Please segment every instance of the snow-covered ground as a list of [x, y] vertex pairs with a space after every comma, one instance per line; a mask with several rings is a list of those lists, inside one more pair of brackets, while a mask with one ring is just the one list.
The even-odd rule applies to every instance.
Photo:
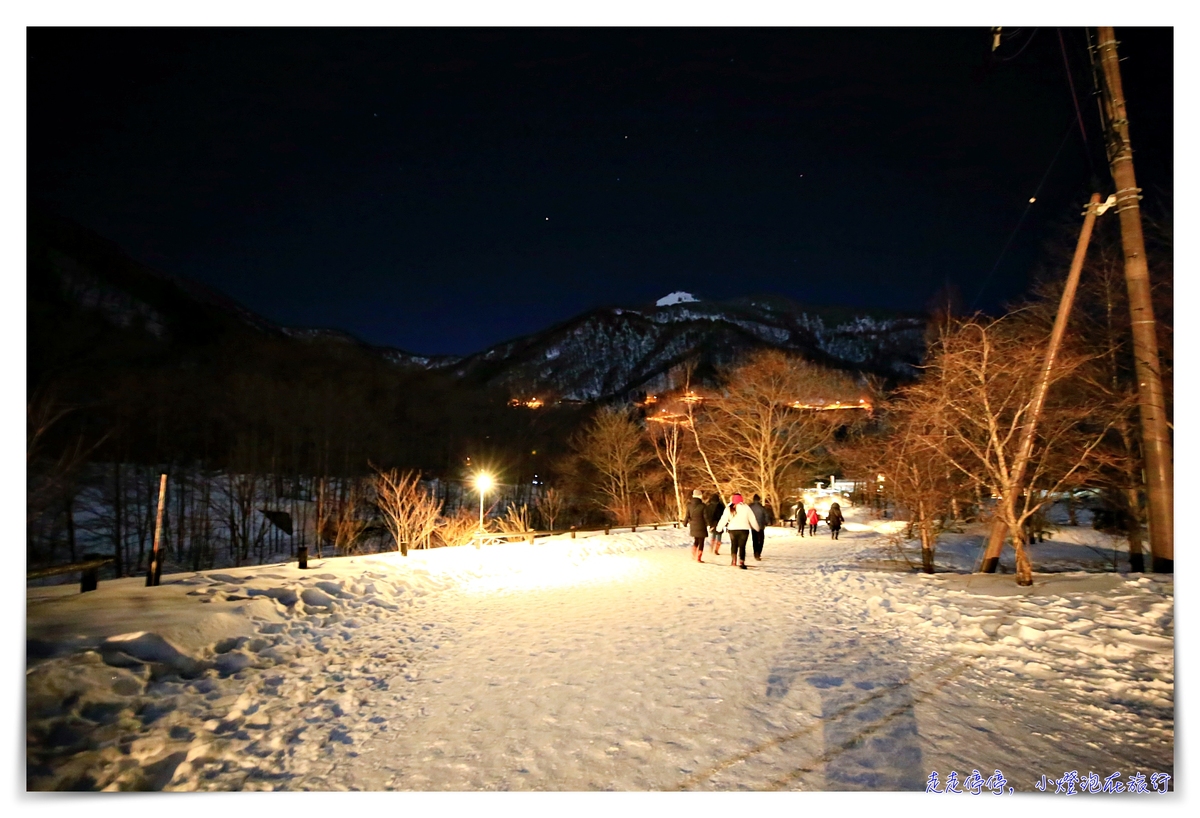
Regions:
[[[1098, 572], [1112, 559], [1114, 541], [1089, 529], [1063, 529], [1035, 550], [1056, 572], [1036, 574], [1033, 588], [1017, 588], [1011, 575], [917, 574], [900, 570], [886, 537], [901, 525], [851, 509], [840, 542], [771, 528], [763, 560], [742, 571], [729, 567], [727, 551], [693, 563], [680, 530], [567, 537], [518, 544], [311, 561], [309, 571], [279, 564], [163, 577], [163, 586], [147, 589], [140, 578], [103, 582], [97, 592], [81, 595], [76, 585], [27, 589], [27, 788], [214, 790], [924, 790], [930, 773], [990, 779], [998, 769], [1018, 793], [1077, 770], [1080, 779], [1174, 774], [1173, 578]], [[969, 569], [978, 552], [980, 532], [948, 536], [938, 564]]]

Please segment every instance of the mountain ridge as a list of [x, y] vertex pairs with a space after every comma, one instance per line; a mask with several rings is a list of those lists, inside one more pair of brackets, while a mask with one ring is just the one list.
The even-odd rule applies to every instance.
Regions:
[[280, 326], [209, 286], [135, 261], [115, 243], [42, 207], [29, 208], [30, 274], [51, 272], [59, 280], [40, 284], [55, 287], [82, 309], [97, 312], [120, 329], [140, 328], [161, 341], [188, 346], [223, 333], [252, 344], [254, 335], [342, 354], [347, 351], [384, 360], [400, 369], [441, 372], [467, 384], [505, 389], [513, 396], [539, 396], [586, 402], [618, 400], [637, 393], [671, 388], [688, 367], [699, 380], [711, 379], [715, 371], [760, 348], [777, 348], [832, 368], [895, 380], [912, 378], [924, 352], [924, 317], [888, 310], [804, 305], [780, 295], [744, 295], [721, 301], [697, 299], [689, 293], [673, 293], [656, 304], [599, 306], [542, 329], [514, 337], [468, 355], [422, 355], [394, 347], [372, 344], [338, 328]]

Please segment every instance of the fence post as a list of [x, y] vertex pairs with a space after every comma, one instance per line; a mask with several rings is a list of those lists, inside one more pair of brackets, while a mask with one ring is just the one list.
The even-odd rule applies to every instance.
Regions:
[[98, 585], [98, 568], [94, 567], [82, 572], [81, 583], [81, 593], [96, 590]]
[[609, 535], [610, 531], [610, 526], [606, 524], [604, 528], [604, 531], [605, 535]]
[[570, 531], [571, 535], [571, 539], [575, 539], [576, 537], [576, 526], [572, 524]]
[[529, 544], [534, 544], [534, 531], [527, 531], [527, 539]]
[[631, 526], [631, 533], [636, 533], [637, 528], [636, 524]]
[[299, 569], [307, 569], [308, 553], [308, 549], [307, 545], [302, 545], [298, 547], [298, 565]]
[[167, 479], [167, 474], [161, 474], [157, 513], [151, 558], [147, 568], [146, 587], [158, 586], [161, 573], [161, 556], [160, 545], [164, 507], [165, 494]]

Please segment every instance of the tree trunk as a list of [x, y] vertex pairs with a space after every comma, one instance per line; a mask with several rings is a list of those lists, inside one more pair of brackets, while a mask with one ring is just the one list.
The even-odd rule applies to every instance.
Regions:
[[113, 494], [114, 502], [112, 535], [114, 543], [114, 566], [116, 578], [124, 576], [125, 566], [123, 547], [123, 507], [120, 463], [116, 461], [113, 465], [113, 482], [114, 490]]
[[74, 492], [67, 490], [65, 497], [65, 515], [68, 544], [71, 562], [75, 562], [77, 558], [76, 553], [76, 541], [74, 521]]
[[1024, 534], [1019, 526], [1010, 525], [1009, 529], [1015, 551], [1016, 573], [1016, 585], [1027, 587], [1033, 585], [1031, 563], [1028, 556]]
[[1127, 507], [1126, 522], [1129, 547], [1130, 571], [1137, 573], [1144, 573], [1143, 543], [1141, 533], [1141, 517], [1138, 490], [1132, 487], [1125, 487], [1124, 492]]
[[924, 573], [934, 574], [934, 543], [929, 519], [923, 502], [918, 506], [919, 529], [922, 547], [922, 569]]

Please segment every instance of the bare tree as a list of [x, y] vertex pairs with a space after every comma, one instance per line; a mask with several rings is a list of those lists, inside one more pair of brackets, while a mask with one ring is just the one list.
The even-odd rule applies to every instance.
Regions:
[[229, 531], [230, 545], [235, 566], [241, 566], [248, 560], [251, 550], [256, 550], [266, 536], [268, 520], [257, 512], [260, 486], [262, 479], [260, 475], [254, 473], [240, 474], [229, 472], [222, 483], [226, 527]]
[[525, 504], [519, 505], [510, 505], [503, 516], [500, 517], [495, 521], [500, 532], [508, 534], [522, 534], [533, 530], [531, 522], [530, 510]]
[[372, 480], [351, 477], [339, 479], [337, 501], [332, 518], [332, 540], [337, 553], [344, 554], [360, 552], [363, 547], [362, 542], [369, 529], [373, 510], [377, 505], [372, 495], [374, 489]]
[[420, 474], [416, 472], [399, 473], [396, 469], [385, 471], [376, 468], [375, 483], [376, 503], [387, 527], [402, 554], [406, 556], [409, 546], [416, 548], [428, 548], [432, 536], [438, 527], [441, 504], [427, 492], [420, 482]]
[[595, 471], [598, 477], [596, 488], [602, 499], [601, 504], [615, 518], [618, 526], [632, 523], [635, 515], [635, 498], [643, 483], [644, 471], [654, 457], [645, 447], [641, 429], [628, 408], [607, 407], [598, 411], [587, 426], [574, 438], [573, 447], [581, 459]]
[[[54, 437], [61, 437], [62, 423], [75, 409], [63, 403], [49, 389], [38, 389], [32, 393], [27, 403], [27, 458], [26, 463], [27, 547], [32, 549], [39, 520], [51, 515], [64, 514], [68, 544], [73, 560], [75, 556], [74, 502], [79, 490], [78, 483], [80, 473], [90, 456], [107, 439], [108, 434], [93, 443], [86, 443], [82, 433], [60, 441], [50, 441]], [[30, 558], [35, 560], [38, 555], [30, 553]]]
[[[1113, 223], [1098, 225], [1092, 251], [1083, 270], [1072, 318], [1072, 331], [1079, 345], [1095, 352], [1085, 369], [1086, 376], [1106, 398], [1113, 413], [1113, 432], [1102, 446], [1111, 465], [1093, 477], [1091, 484], [1099, 488], [1107, 509], [1123, 521], [1128, 542], [1131, 571], [1143, 571], [1143, 529], [1145, 521], [1143, 469], [1136, 415], [1136, 375], [1132, 362], [1132, 338], [1127, 318], [1129, 312], [1124, 274], [1124, 254]], [[1169, 221], [1163, 230], [1152, 230], [1147, 236], [1158, 236], [1152, 256], [1157, 267], [1165, 266], [1169, 273], [1156, 281], [1154, 294], [1167, 412], [1171, 417], [1172, 377], [1171, 294]], [[1048, 327], [1052, 319], [1052, 308], [1062, 289], [1062, 281], [1051, 272], [1036, 287], [1037, 298], [1029, 306], [1031, 319]]]
[[722, 389], [707, 394], [693, 416], [697, 444], [719, 489], [724, 493], [735, 488], [756, 492], [775, 507], [781, 509], [789, 484], [796, 482], [800, 468], [817, 464], [840, 425], [856, 421], [856, 410], [825, 407], [852, 406], [867, 401], [866, 388], [847, 376], [789, 356], [777, 350], [766, 350], [752, 355], [746, 363], [724, 371]]
[[684, 514], [684, 503], [681, 477], [688, 437], [685, 429], [690, 423], [684, 403], [665, 403], [647, 416], [646, 433], [657, 459], [670, 481], [674, 499], [675, 519], [682, 519]]
[[545, 490], [536, 502], [536, 508], [548, 530], [554, 530], [555, 521], [561, 514], [565, 507], [565, 499], [562, 493], [555, 488], [551, 487]]
[[439, 518], [435, 534], [436, 540], [443, 546], [451, 547], [468, 545], [477, 538], [480, 532], [478, 519], [471, 509], [464, 507], [460, 507], [455, 515]]
[[1031, 385], [1042, 369], [1044, 334], [1013, 316], [993, 321], [980, 318], [967, 319], [945, 335], [920, 382], [901, 390], [901, 400], [918, 419], [924, 432], [912, 440], [922, 449], [947, 461], [958, 473], [998, 499], [995, 511], [1007, 528], [1016, 553], [1016, 580], [1019, 585], [1032, 585], [1032, 570], [1026, 547], [1025, 526], [1058, 492], [1078, 479], [1083, 469], [1097, 464], [1097, 448], [1112, 425], [1110, 410], [1094, 392], [1062, 389], [1062, 383], [1074, 377], [1090, 358], [1072, 349], [1063, 349], [1051, 377], [1051, 389], [1038, 428], [1024, 483], [1018, 486], [1012, 467], [1033, 400]]
[[923, 572], [933, 574], [936, 542], [948, 519], [956, 516], [956, 499], [963, 491], [964, 478], [948, 467], [942, 453], [938, 448], [939, 431], [926, 414], [902, 401], [890, 407], [888, 414], [892, 427], [891, 434], [878, 445], [875, 467], [882, 476], [884, 491], [897, 505], [905, 510], [921, 542]]

